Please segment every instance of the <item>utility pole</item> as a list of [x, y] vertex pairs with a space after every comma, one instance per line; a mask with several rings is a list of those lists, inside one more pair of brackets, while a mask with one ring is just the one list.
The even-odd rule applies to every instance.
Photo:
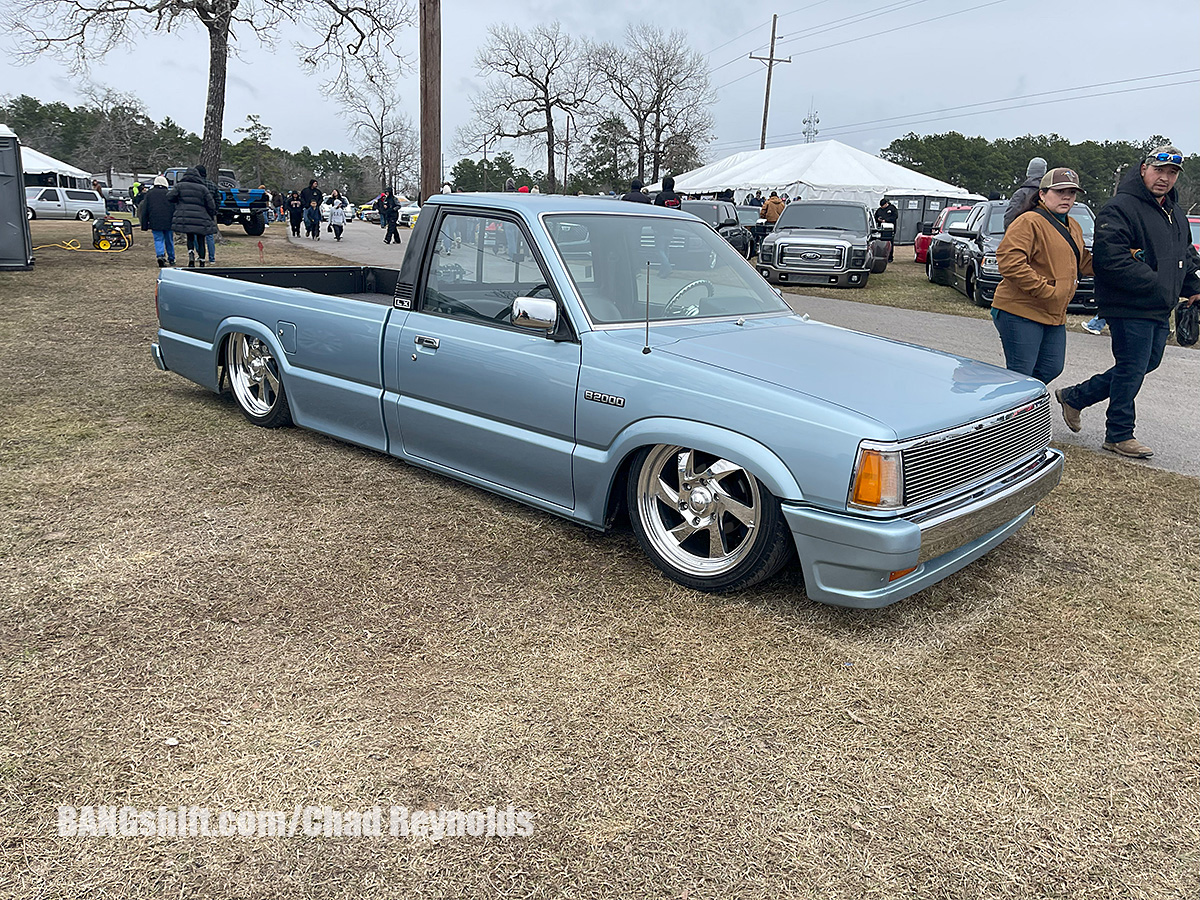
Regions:
[[762, 129], [760, 143], [760, 149], [765, 149], [773, 64], [782, 62], [791, 63], [791, 57], [784, 59], [777, 59], [774, 55], [776, 40], [776, 30], [778, 15], [773, 15], [772, 24], [769, 56], [765, 58], [751, 54], [749, 58], [765, 62], [767, 68], [767, 72]]
[[420, 0], [419, 15], [420, 93], [420, 193], [422, 202], [440, 190], [441, 130], [441, 49], [440, 0]]

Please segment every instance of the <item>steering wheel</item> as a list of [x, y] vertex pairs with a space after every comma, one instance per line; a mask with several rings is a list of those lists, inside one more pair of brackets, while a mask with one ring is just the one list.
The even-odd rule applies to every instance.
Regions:
[[[707, 297], [710, 298], [714, 296], [715, 290], [713, 284], [709, 281], [704, 279], [700, 279], [689, 283], [678, 290], [667, 303], [663, 310], [662, 315], [667, 316], [670, 312], [673, 306], [680, 297], [693, 288], [703, 285], [707, 290]], [[699, 310], [698, 305], [695, 309]]]
[[[504, 322], [511, 314], [514, 304], [510, 303], [499, 313], [493, 317], [493, 321]], [[542, 290], [550, 291], [549, 284], [543, 282], [538, 284], [529, 290], [524, 296], [532, 296]]]

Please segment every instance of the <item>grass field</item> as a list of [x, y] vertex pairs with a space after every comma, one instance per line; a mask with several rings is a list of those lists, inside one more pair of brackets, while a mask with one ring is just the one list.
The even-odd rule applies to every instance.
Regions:
[[[599, 534], [381, 456], [300, 430], [252, 428], [231, 402], [152, 366], [155, 262], [140, 231], [131, 252], [105, 255], [42, 249], [32, 272], [0, 273], [0, 348], [7, 366], [0, 436], [0, 898], [401, 898], [420, 897], [725, 898], [1193, 898], [1200, 892], [1200, 799], [1197, 715], [1200, 490], [1195, 480], [1068, 447], [1065, 479], [1018, 536], [955, 576], [882, 612], [857, 612], [810, 603], [796, 570], [740, 595], [719, 598], [686, 590], [656, 574], [627, 532]], [[298, 804], [468, 810], [511, 804], [534, 815], [531, 837], [59, 838], [54, 813], [60, 803], [291, 810]], [[262, 238], [265, 263], [328, 265], [327, 258], [288, 245], [276, 225]], [[230, 228], [218, 255], [223, 265], [259, 263], [258, 241]], [[90, 238], [86, 223], [33, 222], [35, 244]]]

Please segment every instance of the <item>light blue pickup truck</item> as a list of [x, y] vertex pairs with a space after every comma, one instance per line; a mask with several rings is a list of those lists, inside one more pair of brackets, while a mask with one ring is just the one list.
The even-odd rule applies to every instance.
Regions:
[[971, 563], [1014, 533], [1059, 481], [1063, 456], [1051, 447], [1051, 406], [1042, 383], [984, 363], [818, 323], [793, 312], [770, 285], [705, 223], [683, 212], [600, 199], [498, 194], [446, 194], [429, 198], [400, 267], [163, 269], [156, 292], [160, 328], [152, 354], [157, 365], [215, 391], [229, 390], [247, 419], [263, 427], [297, 424], [393, 456], [604, 531], [626, 516], [650, 560], [669, 577], [697, 589], [725, 592], [754, 584], [799, 559], [808, 597], [829, 604], [875, 608], [909, 596]]

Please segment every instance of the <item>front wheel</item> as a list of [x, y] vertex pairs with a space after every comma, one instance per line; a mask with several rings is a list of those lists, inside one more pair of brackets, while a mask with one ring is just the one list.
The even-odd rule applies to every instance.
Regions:
[[78, 211], [76, 218], [81, 221], [85, 221], [93, 218], [92, 213], [86, 209], [82, 209]]
[[263, 234], [265, 230], [266, 224], [265, 216], [261, 214], [256, 214], [251, 216], [244, 218], [242, 223], [246, 234], [252, 236], [259, 236]]
[[290, 425], [292, 421], [279, 365], [272, 354], [270, 345], [255, 336], [242, 333], [234, 333], [229, 336], [226, 346], [226, 368], [234, 396], [242, 412], [250, 422], [261, 427], [272, 428]]
[[33, 209], [27, 206], [27, 220], [32, 220], [36, 219], [36, 215]]
[[932, 263], [927, 257], [925, 268], [927, 279], [930, 283], [936, 283], [933, 273], [933, 268]]
[[641, 449], [633, 460], [627, 485], [627, 502], [633, 529], [644, 551], [655, 565], [669, 577], [685, 586], [704, 591], [727, 591], [745, 588], [773, 575], [788, 562], [794, 552], [778, 501], [756, 477], [738, 464], [703, 451], [671, 445], [658, 445]]

